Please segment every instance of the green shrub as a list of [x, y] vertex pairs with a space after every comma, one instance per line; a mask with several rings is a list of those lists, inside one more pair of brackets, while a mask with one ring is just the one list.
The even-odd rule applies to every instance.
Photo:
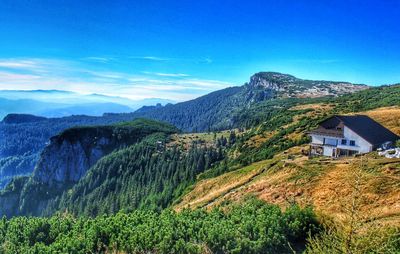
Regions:
[[216, 209], [209, 212], [200, 209], [196, 210], [184, 210], [178, 213], [171, 210], [165, 210], [161, 212], [138, 210], [128, 213], [121, 212], [112, 216], [101, 216], [94, 218], [75, 218], [69, 215], [59, 215], [48, 218], [20, 217], [0, 221], [0, 253], [104, 253], [108, 252], [145, 253], [202, 253], [206, 252], [219, 253], [289, 253], [292, 246], [298, 246], [300, 242], [304, 246], [307, 235], [317, 233], [318, 227], [313, 211], [308, 208], [302, 209], [296, 206], [290, 207], [283, 213], [277, 205], [270, 205], [258, 200], [252, 199], [243, 204], [229, 206], [226, 210]]

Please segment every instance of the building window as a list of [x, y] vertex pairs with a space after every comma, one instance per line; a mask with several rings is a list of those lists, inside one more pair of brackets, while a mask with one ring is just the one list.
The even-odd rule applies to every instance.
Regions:
[[324, 138], [324, 145], [338, 146], [337, 145], [338, 142], [337, 139], [325, 138]]
[[350, 146], [355, 146], [355, 141], [354, 140], [350, 140]]
[[346, 145], [347, 144], [347, 140], [346, 139], [342, 139], [341, 142], [342, 145]]

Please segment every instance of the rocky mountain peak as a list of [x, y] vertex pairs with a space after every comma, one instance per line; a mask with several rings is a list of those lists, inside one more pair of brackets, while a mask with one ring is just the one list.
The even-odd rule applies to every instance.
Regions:
[[287, 88], [287, 84], [293, 83], [299, 80], [295, 77], [290, 75], [274, 72], [260, 72], [255, 74], [250, 78], [249, 86], [255, 88], [260, 88], [271, 89], [277, 91], [285, 91]]
[[276, 93], [278, 97], [294, 97], [298, 98], [311, 97], [336, 96], [348, 93], [351, 93], [369, 88], [366, 85], [354, 84], [347, 82], [328, 81], [320, 80], [310, 80], [300, 79], [291, 75], [274, 72], [260, 72], [253, 75], [250, 79], [250, 81], [247, 86], [251, 89], [264, 89], [272, 91]]

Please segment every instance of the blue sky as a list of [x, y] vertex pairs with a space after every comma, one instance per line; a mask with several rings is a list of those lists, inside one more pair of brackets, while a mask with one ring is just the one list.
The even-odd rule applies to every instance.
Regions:
[[153, 97], [173, 99], [179, 101], [190, 99], [224, 87], [244, 84], [253, 73], [260, 71], [275, 71], [292, 74], [302, 78], [315, 79], [338, 80], [374, 85], [400, 82], [400, 0], [372, 1], [307, 1], [303, 0], [291, 1], [219, 0], [186, 1], [180, 0], [88, 1], [14, 0], [0, 0], [0, 89], [57, 89], [88, 93], [98, 93], [123, 96], [135, 99]]

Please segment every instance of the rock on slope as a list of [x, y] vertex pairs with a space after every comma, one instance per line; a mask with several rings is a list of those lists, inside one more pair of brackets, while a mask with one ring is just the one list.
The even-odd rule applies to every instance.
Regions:
[[52, 185], [56, 183], [62, 184], [66, 182], [77, 182], [86, 172], [94, 164], [102, 157], [117, 148], [128, 145], [135, 141], [130, 136], [131, 133], [125, 132], [118, 136], [116, 132], [113, 128], [105, 127], [88, 127], [84, 128], [77, 128], [67, 130], [60, 135], [51, 138], [51, 142], [43, 151], [33, 174], [34, 179], [44, 184]]

